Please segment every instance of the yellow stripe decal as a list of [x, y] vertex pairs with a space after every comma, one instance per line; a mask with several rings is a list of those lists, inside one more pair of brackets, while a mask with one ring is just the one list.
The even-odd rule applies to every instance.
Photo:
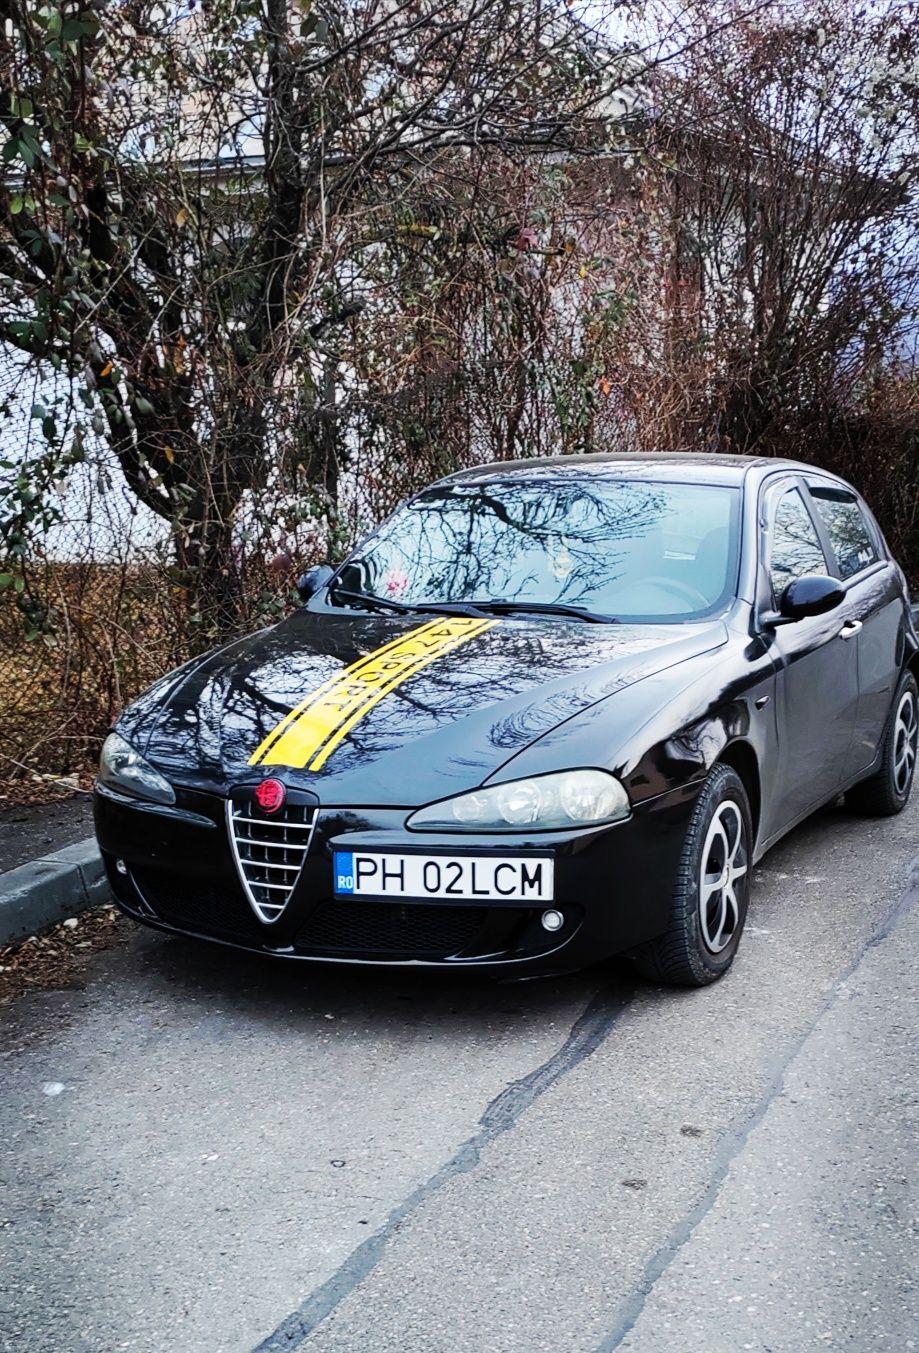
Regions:
[[496, 624], [495, 620], [470, 617], [452, 617], [435, 619], [384, 645], [326, 681], [285, 716], [264, 740], [250, 759], [249, 765], [282, 765], [318, 771], [356, 724], [390, 693], [422, 669]]

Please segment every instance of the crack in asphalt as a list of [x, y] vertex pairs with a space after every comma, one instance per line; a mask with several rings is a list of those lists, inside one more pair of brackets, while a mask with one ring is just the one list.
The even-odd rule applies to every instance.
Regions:
[[593, 1353], [615, 1353], [635, 1327], [656, 1284], [669, 1268], [713, 1207], [731, 1167], [744, 1150], [750, 1137], [783, 1090], [787, 1074], [821, 1021], [838, 1000], [840, 991], [858, 970], [868, 953], [892, 935], [907, 914], [919, 901], [919, 856], [911, 863], [907, 885], [898, 902], [880, 927], [869, 937], [849, 966], [833, 984], [817, 1015], [790, 1049], [773, 1060], [764, 1092], [752, 1113], [721, 1139], [708, 1185], [701, 1199], [672, 1230], [668, 1238], [646, 1264], [643, 1277], [632, 1296], [620, 1309], [620, 1317], [612, 1331], [594, 1348]]
[[337, 1271], [255, 1347], [252, 1353], [287, 1353], [302, 1346], [321, 1322], [371, 1273], [383, 1256], [389, 1240], [402, 1223], [451, 1180], [477, 1167], [483, 1148], [514, 1127], [524, 1112], [542, 1095], [601, 1046], [632, 999], [632, 988], [624, 984], [606, 986], [596, 993], [575, 1022], [563, 1044], [547, 1060], [525, 1076], [504, 1088], [487, 1106], [480, 1119], [478, 1130], [459, 1147], [455, 1154], [428, 1179], [392, 1209], [383, 1225], [348, 1256]]

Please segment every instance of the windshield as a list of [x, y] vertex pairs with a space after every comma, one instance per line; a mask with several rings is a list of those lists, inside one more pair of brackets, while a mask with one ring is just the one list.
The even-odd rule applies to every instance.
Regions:
[[361, 606], [359, 595], [402, 606], [496, 602], [574, 607], [619, 620], [683, 620], [710, 614], [723, 607], [734, 594], [736, 578], [739, 490], [723, 486], [582, 475], [565, 478], [508, 477], [505, 481], [455, 482], [433, 487], [399, 509], [343, 566], [328, 595], [331, 604]]

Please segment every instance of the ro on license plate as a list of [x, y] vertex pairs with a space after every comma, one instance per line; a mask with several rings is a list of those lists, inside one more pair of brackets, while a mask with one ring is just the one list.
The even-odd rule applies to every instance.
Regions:
[[554, 863], [551, 857], [459, 856], [336, 851], [334, 866], [336, 895], [405, 898], [476, 899], [509, 902], [545, 903], [553, 901]]

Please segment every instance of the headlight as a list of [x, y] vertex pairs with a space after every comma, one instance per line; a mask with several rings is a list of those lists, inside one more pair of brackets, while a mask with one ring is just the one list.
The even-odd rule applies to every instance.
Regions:
[[98, 782], [107, 788], [142, 799], [167, 804], [175, 804], [175, 794], [169, 782], [153, 767], [124, 739], [115, 732], [106, 738], [101, 751]]
[[514, 781], [482, 789], [425, 807], [412, 814], [406, 825], [411, 829], [465, 831], [510, 831], [528, 827], [540, 830], [565, 828], [618, 821], [628, 816], [630, 810], [628, 797], [622, 784], [608, 772], [593, 769], [579, 769]]

